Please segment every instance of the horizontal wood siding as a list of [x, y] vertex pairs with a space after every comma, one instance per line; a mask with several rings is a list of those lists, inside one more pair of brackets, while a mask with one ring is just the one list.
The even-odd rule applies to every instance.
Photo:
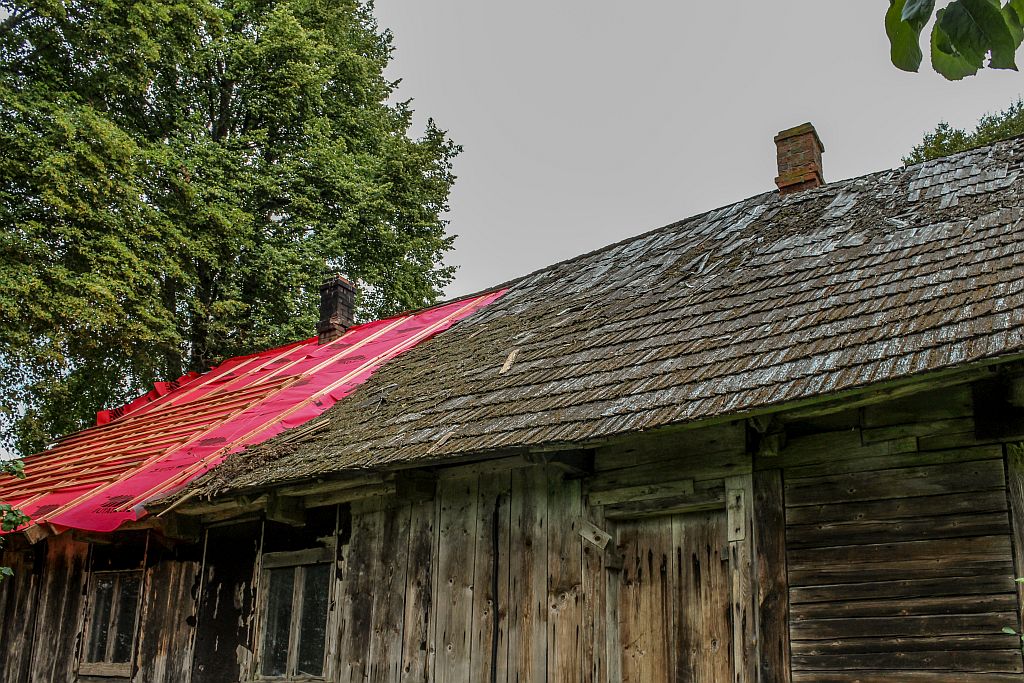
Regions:
[[792, 668], [794, 681], [930, 681], [934, 682], [1019, 680], [1024, 669], [1018, 642], [1001, 628], [1018, 625], [1011, 519], [1007, 503], [1003, 445], [975, 441], [970, 391], [967, 387], [899, 400], [853, 413], [850, 427], [792, 437], [773, 465], [783, 467]]

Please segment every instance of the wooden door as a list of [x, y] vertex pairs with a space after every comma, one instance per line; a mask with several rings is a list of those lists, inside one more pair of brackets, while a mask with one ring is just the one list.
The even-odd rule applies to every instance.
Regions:
[[618, 588], [618, 619], [621, 680], [625, 683], [724, 683], [732, 679], [729, 570], [726, 554], [726, 516], [724, 510], [620, 522], [618, 526], [617, 539], [624, 561]]

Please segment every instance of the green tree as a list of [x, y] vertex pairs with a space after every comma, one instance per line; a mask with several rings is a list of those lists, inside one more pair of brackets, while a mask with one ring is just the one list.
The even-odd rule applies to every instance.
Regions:
[[[12, 531], [30, 520], [19, 510], [8, 504], [0, 502], [0, 530], [7, 532]], [[24, 478], [24, 467], [20, 460], [2, 460], [0, 464], [0, 476], [7, 475]], [[14, 574], [10, 567], [0, 566], [0, 581]], [[0, 550], [4, 549], [3, 536], [0, 536]]]
[[905, 164], [916, 163], [948, 155], [1019, 135], [1024, 134], [1024, 100], [1019, 99], [1001, 112], [983, 115], [973, 131], [954, 128], [945, 122], [938, 123], [934, 131], [925, 134], [921, 143], [915, 146], [903, 160]]
[[27, 453], [56, 436], [89, 424], [96, 409], [130, 399], [154, 381], [205, 369], [218, 359], [309, 336], [316, 321], [317, 285], [330, 272], [342, 272], [360, 284], [360, 315], [374, 317], [434, 302], [454, 272], [442, 259], [453, 244], [442, 219], [453, 178], [451, 162], [459, 150], [431, 121], [420, 138], [410, 136], [411, 103], [392, 101], [397, 83], [383, 77], [392, 51], [391, 35], [376, 24], [370, 5], [357, 0], [0, 0], [0, 275], [0, 407], [14, 426], [6, 441]]
[[890, 0], [890, 6], [885, 16], [885, 27], [891, 46], [891, 61], [900, 69], [917, 72], [923, 59], [920, 41], [922, 30], [931, 22], [930, 41], [930, 56], [933, 69], [949, 80], [957, 80], [973, 75], [986, 66], [996, 69], [1016, 69], [1015, 54], [1024, 38], [1024, 0], [1010, 0], [1004, 5], [998, 0], [954, 0], [937, 9], [935, 0]]

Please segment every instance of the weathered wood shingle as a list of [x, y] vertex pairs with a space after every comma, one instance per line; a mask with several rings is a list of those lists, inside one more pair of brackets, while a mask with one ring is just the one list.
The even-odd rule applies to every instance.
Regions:
[[921, 165], [873, 174], [782, 198], [775, 192], [757, 196], [541, 270], [514, 282], [504, 297], [445, 333], [393, 361], [326, 415], [330, 427], [296, 443], [270, 443], [239, 455], [195, 485], [202, 492], [257, 486], [343, 471], [557, 442], [574, 442], [747, 411], [995, 357], [1024, 353], [1024, 201], [1024, 140], [1016, 139]]

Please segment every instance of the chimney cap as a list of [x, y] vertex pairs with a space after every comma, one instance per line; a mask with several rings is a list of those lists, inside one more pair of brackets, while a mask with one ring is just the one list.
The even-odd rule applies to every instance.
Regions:
[[808, 122], [781, 131], [775, 135], [774, 142], [776, 143], [789, 138], [795, 137], [809, 133], [813, 135], [816, 142], [821, 152], [825, 152], [824, 146], [815, 128], [812, 123]]

